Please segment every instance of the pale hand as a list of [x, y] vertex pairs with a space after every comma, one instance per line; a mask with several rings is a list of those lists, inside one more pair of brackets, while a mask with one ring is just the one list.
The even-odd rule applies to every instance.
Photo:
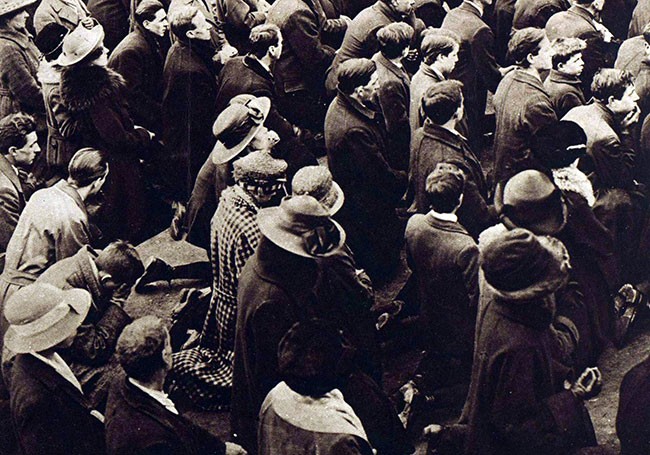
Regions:
[[243, 448], [240, 446], [236, 444], [228, 442], [225, 443], [226, 447], [226, 455], [247, 455], [247, 451]]

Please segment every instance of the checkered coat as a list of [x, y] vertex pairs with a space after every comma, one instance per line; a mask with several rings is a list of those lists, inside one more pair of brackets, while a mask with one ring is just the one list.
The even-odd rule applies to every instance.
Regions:
[[257, 223], [256, 216], [259, 209], [251, 197], [240, 186], [233, 186], [223, 191], [218, 208], [211, 222], [211, 254], [214, 278], [212, 299], [203, 327], [198, 347], [175, 353], [172, 375], [173, 381], [186, 392], [195, 403], [205, 409], [222, 409], [229, 403], [232, 380], [232, 372], [237, 306], [237, 292], [239, 276], [248, 258], [252, 256], [258, 244], [261, 235]]

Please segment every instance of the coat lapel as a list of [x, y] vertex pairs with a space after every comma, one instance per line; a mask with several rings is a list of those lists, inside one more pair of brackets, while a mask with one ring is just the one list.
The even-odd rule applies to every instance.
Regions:
[[33, 377], [41, 383], [46, 388], [56, 394], [62, 393], [66, 395], [73, 401], [90, 412], [92, 409], [85, 396], [73, 385], [59, 374], [52, 368], [31, 355], [26, 355], [25, 360], [30, 371], [33, 372]]
[[13, 169], [11, 165], [4, 156], [0, 156], [0, 172], [6, 176], [16, 189], [19, 194], [19, 196], [22, 200], [24, 198], [21, 183], [19, 177]]

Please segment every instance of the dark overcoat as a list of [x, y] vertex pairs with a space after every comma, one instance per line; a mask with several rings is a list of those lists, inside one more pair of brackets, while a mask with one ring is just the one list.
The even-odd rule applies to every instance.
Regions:
[[103, 27], [105, 33], [104, 44], [108, 49], [113, 50], [129, 32], [129, 22], [130, 0], [88, 0], [87, 5], [88, 9], [93, 17], [96, 18]]
[[644, 360], [626, 373], [621, 384], [616, 424], [617, 436], [621, 442], [621, 455], [638, 455], [650, 453], [650, 430], [645, 423], [650, 419], [650, 357]]
[[558, 12], [565, 11], [570, 7], [570, 3], [566, 0], [553, 0], [549, 1], [543, 0], [518, 0], [515, 4], [513, 23], [513, 30], [519, 30], [528, 27], [544, 28], [549, 18]]
[[0, 271], [4, 269], [6, 249], [10, 239], [17, 225], [20, 214], [25, 206], [25, 198], [19, 177], [13, 169], [11, 165], [4, 156], [0, 156]]
[[566, 75], [556, 70], [551, 70], [550, 74], [544, 82], [544, 88], [550, 98], [554, 110], [558, 119], [561, 119], [568, 111], [574, 107], [586, 104], [585, 98], [581, 88], [581, 82], [578, 78]]

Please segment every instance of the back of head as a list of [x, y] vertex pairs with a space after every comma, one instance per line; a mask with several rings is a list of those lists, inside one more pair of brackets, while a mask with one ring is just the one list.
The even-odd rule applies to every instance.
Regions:
[[163, 352], [169, 337], [169, 332], [163, 321], [155, 316], [143, 316], [125, 327], [118, 339], [115, 354], [120, 364], [128, 376], [139, 381], [147, 382], [151, 380], [156, 373], [165, 367], [165, 361], [163, 357]]
[[270, 47], [279, 45], [281, 37], [281, 32], [278, 26], [274, 24], [269, 23], [267, 24], [262, 24], [254, 27], [251, 31], [249, 37], [249, 53], [258, 58], [262, 58], [267, 54]]
[[531, 27], [527, 27], [518, 31], [513, 35], [508, 44], [507, 57], [510, 62], [526, 68], [530, 65], [527, 58], [529, 54], [535, 55], [539, 52], [541, 43], [547, 35], [543, 29]]
[[434, 63], [439, 55], [446, 56], [459, 47], [459, 42], [460, 40], [455, 33], [440, 29], [428, 29], [422, 34], [424, 35], [420, 46], [420, 52], [425, 64], [430, 65]]
[[146, 21], [151, 21], [155, 20], [157, 11], [164, 10], [163, 4], [157, 0], [142, 0], [137, 6], [134, 15], [135, 20], [142, 25]]
[[106, 175], [108, 168], [108, 164], [102, 152], [92, 148], [87, 147], [79, 150], [73, 155], [68, 167], [69, 179], [79, 188], [87, 186], [91, 184], [96, 180]]
[[183, 41], [187, 39], [186, 33], [194, 29], [195, 27], [192, 21], [199, 11], [196, 7], [188, 5], [183, 5], [171, 9], [169, 13], [169, 22], [172, 33], [179, 39]]
[[372, 75], [376, 69], [376, 65], [372, 60], [364, 58], [355, 59], [357, 58], [347, 60], [340, 65], [337, 72], [338, 84], [338, 89], [345, 94], [352, 94], [356, 88], [367, 85], [370, 81]]
[[570, 60], [575, 55], [582, 52], [586, 47], [586, 42], [579, 38], [573, 38], [561, 37], [556, 39], [552, 43], [552, 48], [553, 52], [552, 59], [552, 63], [553, 69], [558, 69], [558, 65], [563, 64]]
[[393, 22], [379, 29], [376, 34], [379, 44], [379, 49], [384, 56], [389, 59], [393, 59], [401, 57], [404, 50], [409, 47], [414, 31], [411, 26], [403, 22]]
[[135, 248], [126, 241], [119, 240], [109, 244], [106, 248], [99, 252], [95, 262], [99, 270], [109, 274], [116, 283], [125, 284], [129, 287], [133, 285], [138, 278], [144, 273], [144, 266]]
[[422, 99], [422, 109], [426, 117], [436, 125], [442, 125], [448, 122], [461, 106], [463, 101], [462, 92], [462, 83], [455, 80], [448, 80], [435, 83], [427, 89]]
[[459, 206], [464, 189], [465, 183], [465, 175], [456, 165], [449, 163], [438, 163], [434, 171], [429, 174], [426, 180], [425, 189], [427, 200], [431, 209], [438, 213], [451, 213]]
[[15, 114], [10, 114], [0, 119], [0, 153], [7, 154], [11, 147], [21, 148], [26, 145], [26, 136], [36, 130], [36, 126], [34, 118], [27, 114], [23, 113], [13, 113]]
[[595, 99], [607, 103], [612, 96], [615, 99], [621, 99], [628, 88], [634, 84], [634, 78], [632, 74], [627, 71], [611, 68], [601, 68], [594, 76], [591, 86], [592, 93]]

